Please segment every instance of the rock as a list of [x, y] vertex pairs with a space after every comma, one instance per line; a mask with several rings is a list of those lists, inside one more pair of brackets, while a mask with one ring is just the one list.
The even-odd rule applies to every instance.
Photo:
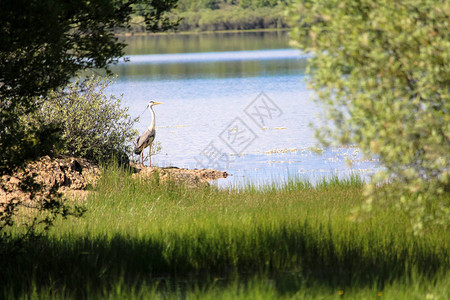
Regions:
[[13, 185], [16, 185], [20, 183], [20, 180], [18, 178], [14, 177], [10, 177], [9, 179], [9, 183]]
[[[42, 185], [42, 191], [36, 194], [37, 199], [44, 196], [55, 186], [59, 192], [65, 194], [69, 191], [84, 190], [90, 185], [95, 186], [100, 175], [100, 169], [95, 165], [84, 159], [71, 157], [65, 157], [53, 159], [48, 156], [45, 156], [37, 161], [32, 162], [27, 165], [25, 169], [14, 174], [14, 176], [4, 176], [0, 179], [0, 193], [3, 197], [0, 201], [6, 201], [16, 197], [24, 201], [29, 201], [29, 193], [23, 192], [20, 188], [21, 181], [28, 176], [34, 177], [35, 183]], [[4, 191], [1, 187], [3, 185]]]
[[[66, 196], [74, 199], [85, 200], [88, 194], [87, 187], [91, 186], [95, 187], [101, 174], [99, 167], [84, 159], [71, 157], [50, 158], [49, 156], [45, 156], [37, 161], [29, 163], [24, 170], [18, 172], [11, 176], [6, 175], [0, 178], [0, 203], [5, 203], [10, 201], [15, 198], [25, 203], [29, 203], [45, 197], [52, 188], [56, 187], [58, 192], [62, 193]], [[134, 164], [129, 164], [135, 171], [134, 178], [142, 178], [145, 180], [150, 178], [158, 173], [160, 181], [172, 180], [192, 188], [209, 185], [209, 181], [228, 177], [230, 175], [225, 172], [211, 169], [186, 169], [174, 167], [145, 167]], [[28, 176], [33, 176], [35, 183], [43, 186], [42, 191], [36, 194], [32, 201], [30, 198], [30, 194], [20, 189], [20, 183]]]
[[132, 176], [136, 178], [148, 179], [156, 175], [156, 171], [161, 181], [173, 180], [173, 181], [186, 184], [188, 187], [193, 188], [202, 186], [209, 185], [209, 181], [213, 180], [217, 180], [221, 178], [225, 178], [230, 175], [227, 172], [210, 169], [187, 169], [175, 167], [148, 167], [135, 164], [131, 164], [135, 171], [136, 172]]

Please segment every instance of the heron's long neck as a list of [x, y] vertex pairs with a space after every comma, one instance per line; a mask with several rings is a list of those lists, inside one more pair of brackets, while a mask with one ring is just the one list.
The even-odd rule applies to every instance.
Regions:
[[154, 112], [152, 107], [150, 107], [150, 108], [152, 115], [152, 119], [151, 124], [149, 128], [151, 130], [155, 129], [155, 112]]

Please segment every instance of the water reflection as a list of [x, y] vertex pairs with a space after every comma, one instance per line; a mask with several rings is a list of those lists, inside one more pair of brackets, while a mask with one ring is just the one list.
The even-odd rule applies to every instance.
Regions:
[[112, 71], [121, 74], [120, 80], [144, 81], [153, 80], [176, 79], [215, 78], [223, 78], [265, 76], [290, 75], [302, 74], [306, 65], [306, 60], [280, 59], [275, 61], [243, 61], [204, 63], [192, 63], [150, 64], [136, 64], [130, 65], [124, 64], [112, 67]]
[[288, 48], [289, 39], [286, 31], [267, 31], [265, 32], [238, 32], [210, 33], [204, 33], [183, 35], [177, 34], [142, 36], [125, 37], [121, 39], [129, 46], [125, 49], [128, 55], [148, 54], [175, 53], [233, 51], [239, 51]]
[[180, 64], [187, 63], [210, 62], [248, 61], [254, 60], [257, 61], [276, 60], [301, 59], [309, 57], [309, 55], [303, 55], [300, 51], [292, 49], [277, 49], [275, 50], [264, 50], [242, 51], [203, 52], [201, 53], [182, 53], [170, 54], [134, 55], [128, 56], [128, 60], [127, 65], [140, 64], [156, 64], [175, 63]]
[[236, 51], [200, 53], [164, 54], [138, 55], [129, 56], [129, 62], [120, 64], [112, 67], [112, 70], [120, 74], [124, 77], [134, 76], [135, 80], [164, 79], [168, 78], [175, 79], [198, 78], [212, 78], [235, 77], [279, 75], [303, 73], [306, 66], [306, 60], [309, 56], [303, 54], [299, 51], [291, 49], [278, 49], [272, 50]]

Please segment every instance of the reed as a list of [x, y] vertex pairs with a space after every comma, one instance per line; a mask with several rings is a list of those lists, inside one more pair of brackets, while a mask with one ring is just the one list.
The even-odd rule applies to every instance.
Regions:
[[294, 178], [284, 183], [257, 187], [252, 185], [226, 190], [211, 187], [191, 189], [175, 182], [161, 182], [157, 176], [148, 181], [132, 179], [130, 172], [111, 166], [102, 171], [104, 175], [96, 189], [86, 201], [87, 214], [81, 219], [61, 220], [46, 236], [24, 245], [21, 252], [13, 259], [1, 259], [0, 298], [128, 298], [132, 299], [213, 298], [271, 299], [286, 298], [313, 299], [339, 297], [341, 292], [350, 298], [377, 298], [379, 294], [392, 299], [410, 299], [430, 296], [445, 299], [450, 291], [448, 272], [450, 237], [437, 228], [431, 229], [422, 236], [414, 236], [409, 230], [407, 217], [389, 209], [375, 211], [372, 217], [357, 222], [350, 220], [352, 210], [361, 205], [363, 183], [356, 177], [345, 180], [333, 178], [314, 184]]

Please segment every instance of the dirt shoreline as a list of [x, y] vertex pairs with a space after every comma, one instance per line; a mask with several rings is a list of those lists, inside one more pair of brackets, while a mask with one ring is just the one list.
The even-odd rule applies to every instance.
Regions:
[[[54, 187], [65, 196], [70, 198], [85, 199], [89, 193], [88, 188], [96, 186], [101, 174], [100, 168], [96, 165], [82, 158], [68, 157], [52, 158], [45, 156], [39, 160], [29, 163], [24, 170], [17, 172], [11, 176], [7, 175], [0, 178], [0, 203], [5, 203], [15, 198], [24, 201], [30, 201], [30, 194], [22, 191], [20, 187], [22, 180], [29, 176], [33, 176], [36, 183], [42, 185], [42, 191], [35, 195], [35, 200], [44, 196]], [[149, 167], [131, 163], [130, 166], [134, 173], [133, 178], [144, 180], [150, 180], [157, 172], [161, 181], [172, 180], [192, 188], [209, 185], [209, 181], [216, 180], [229, 176], [227, 172], [211, 169], [187, 169], [175, 167]]]
[[213, 169], [189, 169], [174, 167], [149, 167], [135, 164], [131, 164], [135, 171], [135, 174], [131, 175], [135, 178], [139, 178], [148, 179], [155, 175], [156, 171], [159, 177], [162, 181], [169, 180], [185, 184], [189, 187], [193, 188], [206, 185], [209, 185], [209, 181], [216, 180], [230, 176], [227, 172]]

